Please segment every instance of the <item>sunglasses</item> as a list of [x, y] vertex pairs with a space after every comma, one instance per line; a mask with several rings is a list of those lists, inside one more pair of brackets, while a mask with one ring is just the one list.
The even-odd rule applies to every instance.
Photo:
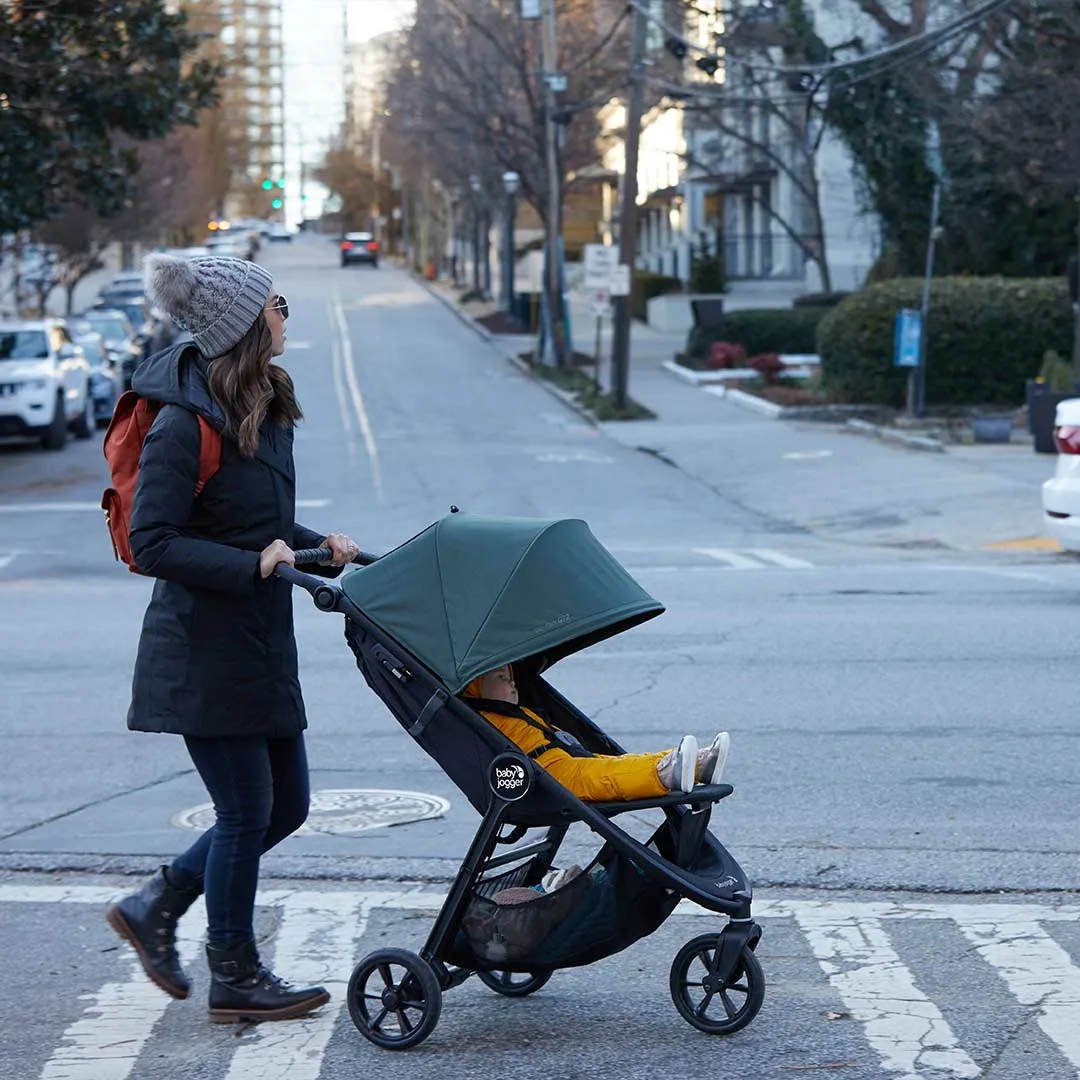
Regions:
[[287, 299], [282, 295], [275, 295], [267, 306], [268, 310], [275, 310], [280, 311], [283, 319], [288, 319], [289, 315], [289, 309]]

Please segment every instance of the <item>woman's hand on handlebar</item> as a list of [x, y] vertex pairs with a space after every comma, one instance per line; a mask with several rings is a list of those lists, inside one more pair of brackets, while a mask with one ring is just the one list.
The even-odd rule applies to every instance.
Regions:
[[261, 552], [259, 564], [260, 574], [263, 579], [267, 579], [272, 575], [279, 564], [284, 563], [292, 567], [295, 563], [295, 556], [293, 551], [282, 539], [277, 539]]
[[328, 561], [321, 564], [339, 567], [344, 566], [352, 562], [360, 550], [357, 544], [349, 537], [343, 534], [332, 533], [326, 537], [323, 546], [330, 548], [334, 556]]

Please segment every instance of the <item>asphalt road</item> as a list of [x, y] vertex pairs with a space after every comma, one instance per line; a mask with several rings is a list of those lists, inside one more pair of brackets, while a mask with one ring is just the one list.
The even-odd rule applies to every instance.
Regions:
[[[191, 840], [206, 798], [177, 739], [127, 733], [124, 722], [132, 661], [148, 585], [115, 565], [97, 504], [106, 477], [98, 439], [54, 453], [0, 446], [0, 928], [0, 942], [16, 978], [3, 996], [0, 1065], [12, 1077], [347, 1077], [355, 1074], [554, 1077], [711, 1075], [724, 1068], [771, 1080], [811, 1069], [853, 1077], [1074, 1077], [1080, 1074], [1080, 933], [1073, 903], [1080, 884], [1075, 646], [1080, 567], [1003, 564], [987, 557], [847, 544], [753, 507], [752, 452], [726, 442], [731, 488], [701, 482], [586, 425], [479, 339], [419, 285], [393, 267], [339, 269], [329, 241], [304, 237], [265, 256], [291, 306], [287, 360], [307, 416], [296, 441], [302, 522], [348, 533], [375, 552], [398, 544], [456, 505], [471, 513], [581, 517], [667, 609], [665, 616], [557, 666], [552, 679], [630, 749], [664, 748], [685, 732], [732, 731], [731, 798], [717, 808], [712, 824], [753, 878], [767, 914], [761, 955], [771, 985], [765, 1011], [745, 1033], [725, 1041], [698, 1036], [679, 1019], [667, 997], [667, 967], [681, 942], [699, 931], [696, 916], [677, 915], [653, 938], [593, 969], [565, 973], [529, 1002], [502, 1001], [472, 982], [448, 995], [444, 1019], [425, 1049], [402, 1060], [368, 1049], [343, 1015], [243, 1035], [206, 1031], [197, 1001], [141, 1012], [155, 1001], [100, 921], [98, 892], [62, 902], [39, 890], [52, 880], [111, 891]], [[270, 889], [316, 878], [334, 896], [445, 884], [475, 828], [477, 819], [436, 765], [412, 745], [356, 671], [336, 618], [296, 598], [314, 788], [324, 793], [311, 830], [288, 841], [264, 863]], [[430, 916], [397, 908], [377, 912], [342, 938], [339, 962], [313, 974], [334, 981], [369, 947], [415, 942]], [[373, 829], [373, 800], [350, 792], [413, 792], [382, 813], [434, 817]], [[127, 1001], [140, 1032], [101, 1024]], [[902, 454], [874, 483], [904, 483]], [[1020, 959], [1007, 950], [1019, 933], [1031, 946]], [[273, 903], [267, 905], [268, 949], [276, 939]]]

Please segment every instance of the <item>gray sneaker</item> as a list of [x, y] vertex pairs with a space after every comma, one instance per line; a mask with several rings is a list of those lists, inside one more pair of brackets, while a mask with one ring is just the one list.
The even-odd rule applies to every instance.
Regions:
[[661, 783], [671, 791], [678, 792], [690, 792], [694, 786], [698, 755], [698, 746], [696, 738], [691, 735], [685, 735], [678, 747], [669, 751], [657, 764], [657, 773]]
[[715, 785], [721, 783], [730, 747], [730, 735], [726, 732], [719, 732], [708, 747], [698, 751], [697, 760], [697, 778], [703, 785]]

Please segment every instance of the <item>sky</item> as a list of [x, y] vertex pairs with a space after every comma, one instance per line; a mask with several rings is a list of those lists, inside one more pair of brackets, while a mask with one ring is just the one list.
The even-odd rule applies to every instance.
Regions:
[[[286, 217], [293, 224], [301, 217], [300, 189], [301, 161], [312, 167], [320, 161], [331, 139], [337, 134], [344, 115], [346, 41], [358, 42], [407, 24], [415, 8], [415, 0], [282, 0], [285, 77]], [[308, 179], [305, 183], [307, 216], [318, 216], [326, 192]]]

